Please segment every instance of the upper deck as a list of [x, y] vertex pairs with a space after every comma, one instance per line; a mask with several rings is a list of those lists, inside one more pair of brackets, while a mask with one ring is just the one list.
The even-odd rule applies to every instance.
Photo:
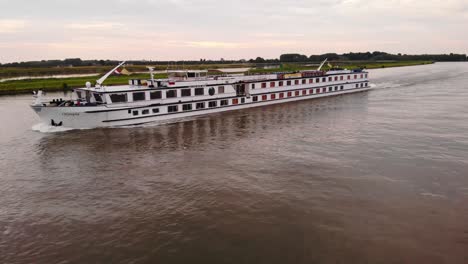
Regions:
[[196, 87], [213, 86], [240, 83], [251, 83], [265, 81], [296, 79], [337, 75], [343, 75], [357, 73], [368, 73], [361, 70], [333, 70], [325, 72], [326, 71], [311, 71], [311, 70], [295, 72], [280, 72], [268, 74], [238, 75], [232, 74], [233, 75], [207, 76], [207, 71], [200, 70], [198, 71], [178, 70], [176, 71], [168, 71], [168, 78], [162, 79], [154, 79], [142, 80], [130, 79], [128, 85], [106, 86], [79, 88], [76, 90], [80, 90], [98, 93], [116, 93], [130, 91], [142, 91], [156, 89], [168, 89], [192, 87]]

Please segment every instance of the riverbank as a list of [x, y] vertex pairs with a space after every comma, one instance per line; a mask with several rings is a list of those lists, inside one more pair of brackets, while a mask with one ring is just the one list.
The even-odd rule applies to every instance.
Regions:
[[[87, 81], [92, 81], [94, 77], [87, 76], [83, 77], [57, 78], [30, 79], [16, 80], [1, 82], [0, 85], [0, 95], [6, 95], [28, 93], [36, 90], [53, 91], [63, 91], [70, 90], [74, 88], [83, 87]], [[417, 65], [432, 64], [432, 61], [381, 62], [367, 61], [363, 61], [361, 62], [341, 62], [333, 63], [337, 66], [345, 67], [349, 69], [360, 68], [370, 69], [394, 67], [413, 66]], [[268, 73], [282, 71], [295, 71], [316, 69], [316, 65], [296, 64], [283, 64], [281, 68], [269, 69], [255, 69], [247, 71], [250, 74], [255, 74]], [[122, 85], [128, 83], [129, 78], [140, 79], [145, 79], [149, 78], [149, 74], [133, 74], [129, 76], [124, 75], [116, 76], [111, 76], [106, 80], [105, 84], [109, 86], [114, 85]], [[188, 68], [195, 69], [213, 69], [210, 65], [192, 65]], [[35, 69], [34, 75], [39, 74], [41, 71], [43, 75], [47, 75], [51, 72], [47, 70], [40, 71]], [[165, 74], [156, 74], [154, 78], [164, 78], [168, 76]], [[243, 64], [237, 65], [229, 65], [233, 68], [237, 68], [240, 66], [246, 66]], [[110, 69], [99, 68], [99, 71], [105, 72]], [[22, 72], [26, 69], [17, 69]], [[87, 68], [90, 72], [92, 70]], [[17, 73], [12, 74], [16, 75]]]

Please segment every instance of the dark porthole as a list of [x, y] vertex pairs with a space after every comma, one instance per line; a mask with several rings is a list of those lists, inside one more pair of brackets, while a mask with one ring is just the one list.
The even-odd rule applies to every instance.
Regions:
[[210, 89], [209, 87], [209, 95], [212, 96], [215, 94], [215, 90], [212, 86]]

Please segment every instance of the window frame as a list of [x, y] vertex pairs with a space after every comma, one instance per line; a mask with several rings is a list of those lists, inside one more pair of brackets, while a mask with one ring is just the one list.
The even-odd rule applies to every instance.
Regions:
[[[151, 91], [150, 94], [150, 100], [153, 100], [162, 99], [162, 92], [160, 91]], [[156, 97], [153, 96], [156, 95]]]
[[167, 90], [166, 93], [166, 98], [177, 98], [177, 94], [178, 94], [176, 89], [172, 90]]

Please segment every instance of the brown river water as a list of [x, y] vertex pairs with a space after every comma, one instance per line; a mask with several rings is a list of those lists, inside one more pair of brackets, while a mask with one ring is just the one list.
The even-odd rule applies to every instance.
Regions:
[[120, 128], [43, 132], [32, 128], [40, 121], [27, 106], [33, 99], [28, 95], [0, 97], [0, 263], [329, 263], [468, 263], [468, 63], [439, 63], [432, 65], [371, 70], [370, 77], [375, 89], [368, 92], [229, 112], [190, 119], [178, 123]]

